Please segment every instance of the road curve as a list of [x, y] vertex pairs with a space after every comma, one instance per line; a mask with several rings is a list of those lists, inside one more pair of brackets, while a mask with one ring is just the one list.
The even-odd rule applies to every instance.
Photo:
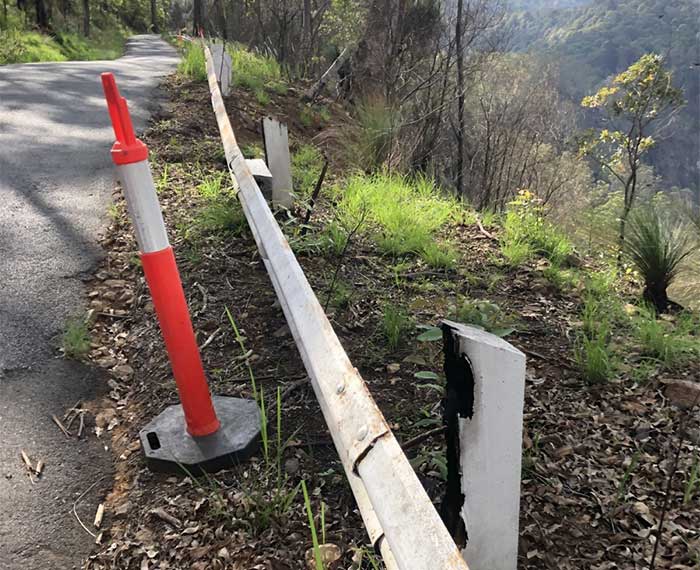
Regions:
[[[65, 438], [51, 421], [51, 414], [60, 415], [79, 399], [89, 400], [99, 395], [103, 381], [97, 370], [56, 357], [57, 340], [68, 318], [84, 309], [82, 280], [101, 258], [96, 235], [104, 222], [114, 178], [109, 152], [113, 136], [99, 78], [101, 71], [115, 72], [120, 89], [128, 101], [138, 130], [143, 127], [157, 101], [157, 87], [163, 76], [172, 72], [177, 62], [177, 52], [156, 36], [135, 36], [129, 39], [124, 57], [113, 61], [46, 63], [0, 66], [0, 566], [3, 570], [78, 569], [91, 548], [93, 539], [81, 528], [72, 511], [75, 500], [93, 484], [99, 482], [81, 500], [76, 511], [89, 526], [99, 500], [111, 485], [111, 456], [106, 438], [89, 437], [81, 441]], [[20, 448], [46, 463], [44, 478], [36, 484], [30, 482], [19, 456]]]

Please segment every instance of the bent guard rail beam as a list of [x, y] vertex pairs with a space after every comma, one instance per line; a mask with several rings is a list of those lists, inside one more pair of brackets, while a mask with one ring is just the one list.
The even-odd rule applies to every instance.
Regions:
[[210, 50], [204, 46], [211, 98], [233, 183], [262, 258], [311, 381], [315, 393], [371, 538], [376, 548], [396, 560], [394, 567], [403, 570], [469, 570], [465, 562], [359, 374], [352, 365], [251, 174], [235, 138], [218, 85]]

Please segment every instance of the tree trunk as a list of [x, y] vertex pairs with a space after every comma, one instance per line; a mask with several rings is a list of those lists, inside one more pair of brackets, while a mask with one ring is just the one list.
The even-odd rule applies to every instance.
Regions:
[[49, 25], [49, 19], [46, 5], [44, 0], [35, 0], [36, 19], [36, 23], [39, 28], [44, 31], [48, 29]]
[[464, 74], [463, 41], [463, 0], [457, 0], [457, 15], [455, 31], [457, 66], [457, 82], [458, 124], [456, 136], [457, 140], [457, 174], [456, 187], [458, 196], [462, 197], [464, 194], [464, 108], [465, 101], [464, 92]]
[[668, 310], [669, 304], [669, 300], [665, 286], [661, 284], [652, 284], [646, 283], [643, 298], [654, 306], [658, 314], [664, 313]]
[[194, 0], [193, 13], [193, 36], [200, 36], [200, 30], [203, 34], [204, 20], [204, 11], [203, 0]]
[[155, 33], [159, 33], [158, 21], [157, 16], [157, 0], [150, 0], [151, 22], [152, 31]]
[[305, 48], [307, 54], [310, 59], [312, 53], [311, 28], [311, 0], [303, 0], [303, 32]]
[[90, 33], [90, 9], [89, 0], [83, 0], [83, 32], [86, 37], [89, 37]]

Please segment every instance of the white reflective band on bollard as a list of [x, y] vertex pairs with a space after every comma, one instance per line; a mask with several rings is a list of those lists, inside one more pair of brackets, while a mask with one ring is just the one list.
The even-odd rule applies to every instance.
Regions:
[[140, 251], [144, 253], [152, 253], [170, 247], [148, 161], [139, 162], [117, 166], [128, 208], [135, 231]]

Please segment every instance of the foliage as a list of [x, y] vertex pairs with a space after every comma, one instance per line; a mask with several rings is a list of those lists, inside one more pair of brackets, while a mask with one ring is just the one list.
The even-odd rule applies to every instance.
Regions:
[[270, 100], [265, 90], [270, 90], [279, 94], [285, 93], [287, 88], [281, 77], [281, 67], [274, 58], [248, 50], [240, 44], [235, 43], [228, 46], [227, 50], [232, 59], [232, 71], [234, 85], [243, 87], [252, 90], [262, 105]]
[[[652, 151], [648, 158], [669, 183], [681, 186], [695, 185], [697, 180], [695, 164], [700, 142], [693, 122], [699, 111], [700, 84], [696, 79], [697, 43], [697, 2], [693, 0], [618, 0], [614, 2], [592, 1], [580, 1], [570, 9], [555, 9], [556, 3], [537, 0], [543, 9], [535, 14], [527, 13], [514, 14], [504, 24], [512, 33], [513, 49], [542, 55], [560, 62], [560, 82], [563, 92], [580, 101], [581, 97], [599, 87], [607, 78], [612, 77], [647, 53], [664, 54], [668, 66], [672, 69], [677, 85], [682, 85], [686, 91], [687, 107], [681, 111], [673, 127], [673, 139], [664, 142], [664, 152]], [[592, 119], [587, 124], [594, 126]]]
[[531, 251], [544, 256], [557, 265], [562, 265], [573, 252], [573, 246], [565, 234], [551, 223], [545, 219], [543, 206], [538, 198], [528, 190], [523, 190], [518, 193], [518, 197], [510, 203], [504, 223], [504, 234], [502, 240], [502, 251], [507, 258], [524, 260], [526, 255]]
[[323, 156], [316, 146], [308, 144], [304, 144], [299, 146], [292, 156], [292, 173], [293, 185], [296, 194], [304, 198], [310, 198], [323, 166]]
[[393, 256], [414, 255], [424, 257], [426, 250], [432, 248], [436, 232], [451, 220], [459, 208], [458, 203], [448, 197], [441, 197], [433, 181], [425, 177], [410, 178], [388, 174], [357, 175], [350, 178], [342, 189], [336, 189], [336, 193], [341, 194], [337, 206], [337, 217], [348, 228], [365, 213], [367, 220], [372, 226], [375, 239], [381, 250]]
[[398, 348], [404, 336], [411, 327], [411, 321], [407, 314], [399, 308], [388, 303], [383, 309], [382, 326], [382, 331], [390, 350], [394, 350]]
[[643, 354], [657, 360], [666, 368], [675, 368], [687, 362], [691, 358], [700, 354], [700, 348], [697, 338], [687, 336], [682, 328], [676, 329], [669, 323], [657, 318], [653, 309], [646, 309], [642, 308], [638, 317], [635, 322], [636, 334], [641, 346]]
[[456, 319], [461, 322], [483, 329], [497, 336], [502, 337], [512, 334], [515, 330], [498, 305], [492, 302], [485, 300], [472, 300], [464, 298], [458, 301], [455, 310]]
[[182, 59], [178, 66], [178, 71], [193, 80], [202, 82], [207, 80], [206, 63], [204, 52], [201, 46], [198, 42], [185, 42], [183, 48], [183, 54]]
[[653, 207], [646, 207], [632, 216], [625, 246], [626, 252], [644, 280], [644, 297], [647, 302], [652, 303], [658, 312], [666, 312], [669, 302], [667, 290], [678, 276], [683, 267], [683, 263], [693, 251], [693, 243], [687, 227], [672, 221]]
[[364, 101], [357, 106], [356, 113], [357, 128], [351, 143], [350, 153], [353, 163], [367, 172], [373, 172], [379, 169], [389, 161], [396, 134], [395, 129], [396, 113], [381, 99], [377, 98]]
[[440, 244], [433, 242], [424, 247], [421, 253], [422, 258], [429, 267], [436, 269], [452, 269], [455, 265], [458, 254], [454, 247], [448, 244]]

